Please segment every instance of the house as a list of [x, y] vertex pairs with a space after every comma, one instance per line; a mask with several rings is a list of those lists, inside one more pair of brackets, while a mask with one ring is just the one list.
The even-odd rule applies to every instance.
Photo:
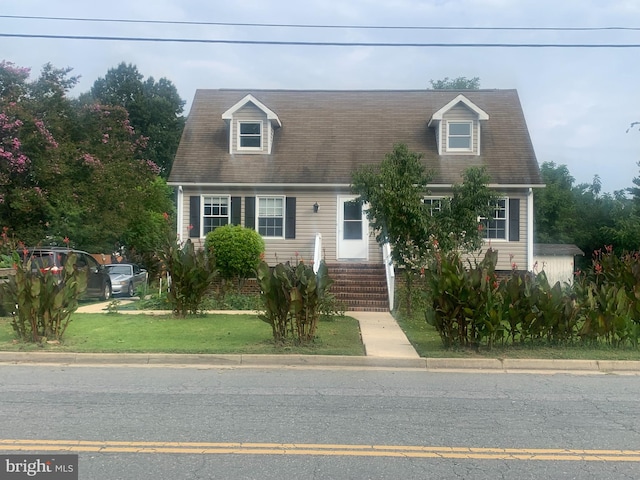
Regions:
[[575, 264], [575, 257], [579, 255], [584, 257], [584, 252], [574, 244], [534, 244], [534, 265], [533, 270], [535, 274], [544, 271], [550, 285], [554, 285], [556, 282], [573, 284], [574, 272], [576, 271]]
[[501, 195], [494, 220], [486, 227], [487, 243], [499, 251], [498, 269], [510, 270], [512, 261], [530, 270], [533, 266], [533, 188], [542, 186], [538, 166], [516, 90], [321, 91], [253, 90], [197, 90], [169, 178], [169, 184], [177, 187], [178, 238], [202, 242], [207, 232], [228, 222], [257, 229], [266, 241], [266, 261], [272, 264], [286, 260], [322, 258], [330, 265], [382, 265], [384, 253], [369, 230], [366, 217], [350, 188], [352, 170], [366, 164], [379, 164], [396, 143], [404, 143], [413, 151], [422, 153], [426, 168], [434, 174], [427, 201], [437, 208], [438, 200], [450, 194], [452, 185], [461, 182], [461, 174], [468, 166], [486, 166], [492, 180], [491, 186]]

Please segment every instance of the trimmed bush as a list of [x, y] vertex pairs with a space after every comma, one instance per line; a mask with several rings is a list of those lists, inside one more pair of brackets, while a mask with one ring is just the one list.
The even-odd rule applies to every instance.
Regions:
[[205, 241], [205, 247], [208, 252], [212, 252], [216, 260], [216, 266], [221, 277], [226, 280], [237, 280], [238, 293], [245, 279], [254, 275], [264, 253], [265, 247], [264, 240], [257, 231], [237, 225], [226, 225], [216, 228], [207, 234]]

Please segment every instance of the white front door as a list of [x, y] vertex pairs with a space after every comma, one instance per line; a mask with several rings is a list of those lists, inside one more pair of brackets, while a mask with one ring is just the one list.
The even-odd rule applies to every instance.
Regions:
[[356, 201], [357, 196], [338, 196], [337, 240], [337, 255], [338, 259], [353, 259], [364, 260], [368, 259], [368, 245], [369, 241], [368, 234], [369, 227], [365, 212], [361, 203]]

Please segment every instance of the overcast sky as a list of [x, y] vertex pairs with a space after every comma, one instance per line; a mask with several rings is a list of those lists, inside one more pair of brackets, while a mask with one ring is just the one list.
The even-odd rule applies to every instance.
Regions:
[[[58, 67], [71, 67], [82, 79], [74, 94], [88, 90], [96, 79], [121, 62], [133, 63], [145, 77], [165, 77], [172, 81], [189, 107], [197, 88], [318, 89], [428, 89], [430, 79], [480, 76], [482, 88], [517, 88], [539, 162], [551, 161], [566, 165], [577, 183], [591, 183], [595, 174], [601, 177], [604, 193], [632, 186], [631, 180], [640, 174], [636, 161], [640, 160], [640, 130], [626, 131], [631, 123], [640, 119], [639, 69], [640, 48], [544, 48], [313, 46], [77, 40], [0, 37], [0, 58], [32, 69], [35, 75], [47, 61]], [[633, 27], [639, 30], [558, 31], [552, 30], [438, 30], [350, 29], [179, 25], [64, 21], [0, 18], [0, 34], [86, 35], [128, 37], [359, 43], [640, 44], [640, 4], [639, 0], [274, 0], [112, 0], [107, 3], [83, 0], [0, 0], [0, 16], [5, 15], [199, 22], [384, 26], [475, 27]]]

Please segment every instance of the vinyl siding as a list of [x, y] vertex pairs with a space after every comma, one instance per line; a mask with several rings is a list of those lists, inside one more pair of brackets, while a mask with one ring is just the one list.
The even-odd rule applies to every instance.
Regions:
[[575, 260], [573, 255], [562, 255], [556, 256], [541, 255], [533, 257], [537, 265], [534, 265], [534, 273], [538, 273], [544, 271], [550, 285], [554, 285], [556, 282], [572, 284], [575, 270]]
[[[268, 146], [271, 140], [272, 135], [269, 123], [264, 112], [250, 102], [234, 114], [233, 119], [230, 123], [230, 129], [231, 151], [234, 154], [261, 154], [268, 153]], [[244, 121], [251, 122], [261, 122], [262, 126], [261, 135], [262, 139], [261, 144], [262, 148], [259, 150], [238, 150], [238, 129], [239, 123]]]
[[[322, 255], [328, 263], [336, 262], [337, 248], [337, 208], [338, 194], [346, 195], [350, 192], [301, 191], [290, 189], [284, 196], [296, 197], [296, 239], [274, 238], [265, 238], [265, 259], [271, 264], [290, 260], [295, 261], [296, 257], [308, 260], [312, 259], [316, 232], [322, 234]], [[510, 199], [519, 198], [519, 241], [486, 240], [480, 253], [469, 255], [469, 259], [479, 261], [483, 258], [487, 248], [492, 248], [498, 251], [497, 270], [510, 270], [514, 262], [521, 271], [527, 269], [527, 196], [521, 193], [500, 192]], [[182, 229], [184, 238], [188, 238], [189, 228], [189, 196], [202, 194], [213, 195], [229, 195], [242, 198], [241, 213], [242, 223], [244, 226], [245, 204], [245, 197], [282, 195], [281, 191], [257, 192], [252, 189], [236, 189], [232, 191], [214, 190], [200, 191], [185, 189], [184, 211]], [[370, 231], [369, 236], [368, 263], [382, 263], [382, 252], [375, 239], [375, 234]], [[320, 207], [318, 213], [313, 213], [313, 205], [316, 201]], [[204, 239], [194, 238], [195, 243], [201, 246]]]
[[[296, 197], [296, 239], [290, 239], [265, 237], [265, 260], [270, 264], [288, 261], [295, 261], [296, 257], [309, 261], [313, 258], [316, 233], [322, 233], [322, 256], [328, 263], [336, 262], [337, 240], [337, 193], [290, 190], [283, 194], [288, 197]], [[282, 195], [281, 191], [257, 192], [252, 189], [236, 189], [232, 191], [214, 190], [201, 191], [185, 188], [184, 193], [185, 197], [183, 223], [181, 227], [184, 237], [188, 238], [189, 224], [189, 202], [187, 198], [192, 195], [227, 195], [242, 197], [241, 218], [244, 226], [245, 204], [245, 197]], [[381, 248], [376, 243], [374, 234], [370, 231], [369, 238], [369, 255], [368, 262], [382, 263], [382, 258]], [[202, 246], [204, 239], [192, 239], [198, 246]], [[313, 212], [313, 205], [317, 202], [319, 206], [318, 214]]]
[[[498, 252], [498, 262], [496, 268], [498, 270], [511, 270], [514, 262], [519, 270], [527, 270], [527, 196], [520, 193], [510, 192], [501, 192], [500, 194], [511, 199], [519, 198], [519, 242], [490, 239], [485, 241], [480, 254], [474, 256], [478, 261], [482, 260], [487, 249], [492, 248]], [[507, 228], [509, 222], [507, 218]]]
[[[450, 109], [443, 117], [443, 119], [440, 123], [439, 139], [443, 142], [441, 150], [443, 154], [470, 155], [478, 155], [479, 129], [479, 123], [477, 119], [477, 115], [465, 106], [459, 104]], [[472, 122], [472, 150], [469, 152], [454, 151], [450, 152], [448, 150], [448, 145], [447, 124], [450, 122]]]

